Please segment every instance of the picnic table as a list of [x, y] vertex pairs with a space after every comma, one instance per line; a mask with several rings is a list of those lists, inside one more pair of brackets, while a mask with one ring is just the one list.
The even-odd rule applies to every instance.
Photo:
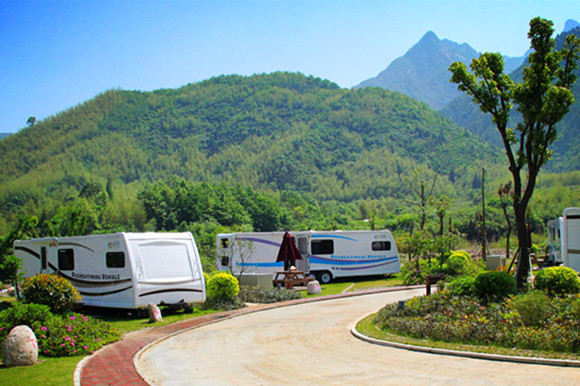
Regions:
[[282, 285], [288, 289], [294, 286], [306, 286], [310, 281], [315, 280], [311, 277], [306, 276], [305, 271], [300, 271], [294, 270], [292, 271], [283, 271], [277, 272], [273, 281], [274, 286]]

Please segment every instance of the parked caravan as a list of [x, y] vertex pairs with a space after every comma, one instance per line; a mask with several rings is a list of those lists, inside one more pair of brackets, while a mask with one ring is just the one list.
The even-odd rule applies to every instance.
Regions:
[[118, 308], [138, 308], [146, 306], [151, 303], [159, 305], [173, 305], [204, 302], [206, 297], [204, 278], [199, 254], [192, 233], [122, 233], [98, 235], [20, 240], [14, 241], [14, 254], [23, 260], [22, 269], [25, 278], [44, 273], [54, 273], [70, 281], [82, 296], [83, 305]]
[[548, 251], [551, 262], [555, 265], [563, 265], [571, 268], [580, 273], [580, 208], [566, 208], [563, 212], [563, 216], [548, 222]]
[[[335, 278], [391, 274], [400, 272], [400, 263], [399, 256], [395, 242], [390, 232], [386, 230], [379, 231], [302, 231], [290, 232], [303, 259], [296, 262], [297, 270], [315, 275], [320, 282], [327, 283]], [[219, 270], [228, 270], [237, 275], [244, 273], [271, 273], [274, 278], [275, 273], [284, 270], [283, 262], [276, 262], [277, 255], [283, 238], [284, 232], [257, 232], [247, 233], [218, 234], [216, 238], [217, 256], [217, 266]]]

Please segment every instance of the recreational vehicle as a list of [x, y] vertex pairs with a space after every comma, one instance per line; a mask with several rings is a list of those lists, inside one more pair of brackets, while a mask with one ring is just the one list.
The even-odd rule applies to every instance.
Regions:
[[192, 233], [123, 233], [83, 236], [18, 240], [14, 241], [14, 254], [23, 260], [22, 267], [24, 278], [44, 273], [56, 274], [68, 280], [81, 294], [83, 304], [90, 306], [121, 308], [138, 308], [146, 306], [151, 303], [159, 305], [183, 305], [205, 301], [205, 286], [200, 258]]
[[[400, 272], [400, 260], [395, 242], [390, 232], [386, 230], [379, 231], [302, 231], [290, 232], [303, 259], [295, 261], [297, 270], [312, 274], [322, 283], [329, 283], [333, 278], [391, 274]], [[283, 238], [284, 232], [241, 233], [218, 234], [216, 238], [217, 256], [217, 266], [219, 270], [228, 270], [236, 275], [248, 273], [270, 273], [274, 277], [276, 273], [283, 270], [284, 262], [276, 262], [277, 256]]]
[[555, 265], [563, 265], [571, 268], [580, 273], [580, 208], [566, 208], [563, 212], [563, 216], [548, 222], [547, 226], [548, 230], [548, 251], [551, 262]]

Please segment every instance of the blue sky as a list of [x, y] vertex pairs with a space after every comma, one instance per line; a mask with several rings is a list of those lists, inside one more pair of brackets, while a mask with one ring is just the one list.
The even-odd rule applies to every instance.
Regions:
[[480, 52], [491, 51], [520, 57], [528, 48], [527, 32], [530, 19], [538, 15], [553, 20], [556, 32], [561, 32], [567, 19], [580, 20], [580, 0], [412, 0], [354, 1], [329, 0], [295, 1], [276, 0], [264, 1], [145, 1], [71, 1], [50, 1], [0, 0], [0, 132], [14, 132], [25, 126], [28, 117], [33, 116], [40, 120], [79, 104], [108, 89], [114, 88], [149, 91], [161, 88], [174, 88], [222, 74], [247, 75], [277, 71], [296, 71], [330, 80], [348, 88], [376, 75], [415, 44], [427, 31], [432, 30], [440, 37], [460, 43], [467, 43]]

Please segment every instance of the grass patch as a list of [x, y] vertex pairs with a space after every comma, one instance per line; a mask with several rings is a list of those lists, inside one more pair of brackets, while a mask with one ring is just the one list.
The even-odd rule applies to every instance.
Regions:
[[450, 343], [425, 339], [418, 339], [386, 332], [382, 330], [375, 324], [375, 319], [378, 313], [374, 313], [361, 320], [355, 327], [358, 332], [364, 335], [375, 339], [392, 342], [417, 346], [469, 352], [494, 354], [498, 355], [543, 358], [566, 360], [580, 360], [580, 355], [570, 353], [566, 353], [546, 351], [517, 349], [515, 348], [508, 349], [503, 347], [470, 345], [454, 343]]
[[16, 384], [23, 385], [73, 385], [73, 375], [77, 365], [83, 358], [82, 356], [74, 357], [50, 358], [39, 356], [39, 362], [36, 366], [15, 367], [7, 368], [0, 366], [0, 384], [7, 385], [12, 385]]

